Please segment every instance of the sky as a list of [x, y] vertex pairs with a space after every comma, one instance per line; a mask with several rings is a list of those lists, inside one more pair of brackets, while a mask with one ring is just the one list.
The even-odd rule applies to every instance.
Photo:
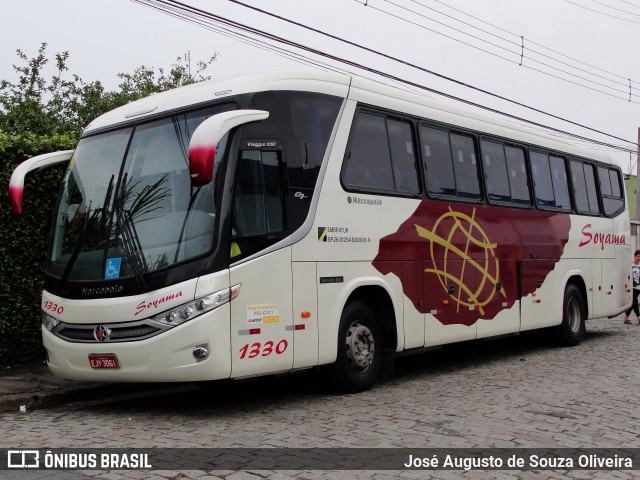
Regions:
[[[608, 152], [624, 171], [636, 173], [636, 146], [640, 124], [640, 65], [637, 40], [640, 29], [640, 0], [241, 0], [246, 4], [313, 28], [327, 36], [296, 26], [229, 0], [183, 0], [183, 3], [303, 45], [484, 106], [574, 134], [634, 150], [633, 154], [598, 145], [592, 147]], [[308, 53], [315, 63], [301, 62], [259, 44], [240, 41], [238, 35], [208, 21], [196, 25], [134, 0], [1, 0], [3, 22], [0, 31], [0, 78], [14, 82], [18, 79], [12, 65], [21, 64], [16, 52], [20, 48], [30, 59], [36, 55], [41, 44], [46, 42], [49, 59], [57, 53], [69, 52], [68, 69], [86, 82], [101, 81], [108, 90], [118, 89], [118, 73], [131, 73], [139, 66], [167, 69], [188, 52], [193, 66], [217, 53], [217, 59], [204, 74], [215, 78], [271, 70], [309, 70], [340, 69], [378, 79], [375, 75]], [[328, 35], [365, 47], [360, 49]], [[441, 100], [440, 94], [420, 92]]]

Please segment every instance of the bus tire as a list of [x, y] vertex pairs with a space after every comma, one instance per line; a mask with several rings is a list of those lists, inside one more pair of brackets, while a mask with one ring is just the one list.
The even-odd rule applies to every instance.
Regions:
[[349, 302], [342, 314], [338, 334], [338, 349], [336, 361], [334, 365], [336, 377], [342, 390], [351, 393], [361, 392], [371, 388], [379, 378], [383, 364], [384, 342], [382, 331], [375, 315], [369, 305], [361, 301]]
[[563, 305], [563, 316], [561, 325], [557, 327], [557, 337], [561, 344], [567, 346], [574, 346], [579, 344], [585, 335], [585, 330], [586, 310], [584, 302], [584, 298], [579, 289], [574, 284], [568, 284], [565, 290]]

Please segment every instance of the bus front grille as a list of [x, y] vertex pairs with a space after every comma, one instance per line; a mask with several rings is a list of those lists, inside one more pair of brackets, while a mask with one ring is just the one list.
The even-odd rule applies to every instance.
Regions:
[[161, 324], [152, 320], [142, 320], [144, 321], [108, 324], [99, 324], [81, 325], [77, 324], [61, 323], [50, 331], [55, 335], [70, 342], [91, 343], [108, 343], [137, 341], [152, 337], [170, 328], [169, 326]]

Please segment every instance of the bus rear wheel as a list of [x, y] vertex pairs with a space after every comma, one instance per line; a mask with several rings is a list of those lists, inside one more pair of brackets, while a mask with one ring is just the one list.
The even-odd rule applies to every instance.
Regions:
[[557, 327], [557, 336], [562, 345], [573, 346], [578, 345], [585, 335], [585, 331], [586, 309], [584, 303], [584, 298], [579, 289], [574, 284], [568, 284], [565, 290], [563, 305], [563, 317], [561, 325]]
[[383, 335], [375, 315], [369, 306], [361, 301], [355, 301], [348, 304], [345, 308], [341, 318], [338, 336], [338, 351], [335, 366], [335, 373], [342, 389], [350, 393], [355, 393], [367, 390], [372, 387], [380, 376], [383, 360]]

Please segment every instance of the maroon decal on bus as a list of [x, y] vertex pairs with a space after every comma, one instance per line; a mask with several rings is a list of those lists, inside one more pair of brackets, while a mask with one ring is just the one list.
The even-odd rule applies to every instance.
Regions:
[[[433, 201], [424, 201], [417, 209], [394, 233], [382, 238], [373, 266], [384, 275], [393, 273], [401, 279], [404, 293], [422, 313], [432, 313], [441, 323], [472, 325], [479, 319], [493, 319], [501, 310], [512, 307], [515, 301], [535, 291], [538, 280], [543, 281], [558, 261], [568, 240], [570, 225], [569, 215], [546, 212]], [[535, 271], [536, 281], [520, 282], [519, 269], [526, 267], [527, 271]]]

